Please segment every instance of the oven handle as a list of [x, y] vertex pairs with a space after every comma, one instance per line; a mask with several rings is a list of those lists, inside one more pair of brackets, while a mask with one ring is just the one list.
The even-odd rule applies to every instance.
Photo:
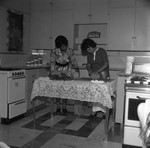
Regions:
[[136, 97], [140, 100], [143, 100], [150, 99], [150, 98], [145, 98], [138, 96]]
[[27, 78], [24, 76], [22, 77], [16, 77], [12, 78], [12, 80], [19, 79]]

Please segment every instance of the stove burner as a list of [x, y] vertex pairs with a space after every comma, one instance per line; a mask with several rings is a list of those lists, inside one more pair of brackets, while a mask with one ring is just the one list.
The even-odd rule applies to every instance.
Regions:
[[143, 76], [134, 76], [136, 77], [132, 77], [131, 80], [132, 81], [138, 81], [143, 82], [148, 80], [149, 79]]

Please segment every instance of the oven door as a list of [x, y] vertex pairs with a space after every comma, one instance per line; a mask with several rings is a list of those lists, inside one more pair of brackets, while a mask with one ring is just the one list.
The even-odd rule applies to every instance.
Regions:
[[25, 99], [25, 82], [26, 78], [24, 77], [22, 78], [8, 78], [8, 103], [10, 103], [17, 102], [17, 101]]
[[138, 91], [134, 90], [135, 91], [131, 90], [127, 90], [126, 92], [125, 107], [125, 117], [124, 124], [128, 126], [133, 126], [140, 127], [140, 124], [137, 112], [138, 105], [143, 102], [145, 102], [145, 100], [149, 98], [150, 100], [150, 93], [145, 91], [146, 92], [142, 91]]

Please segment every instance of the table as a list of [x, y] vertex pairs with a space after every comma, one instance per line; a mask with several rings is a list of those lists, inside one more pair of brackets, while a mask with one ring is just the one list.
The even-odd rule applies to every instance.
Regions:
[[76, 80], [65, 80], [67, 81], [61, 80], [50, 80], [49, 77], [40, 77], [34, 81], [31, 96], [31, 100], [33, 107], [33, 112], [34, 122], [35, 120], [35, 113], [34, 102], [34, 98], [41, 97], [56, 98], [69, 99], [83, 101], [92, 102], [96, 102], [101, 104], [106, 107], [106, 127], [105, 125], [106, 133], [108, 128], [109, 113], [109, 109], [113, 108], [112, 107], [112, 100], [111, 96], [113, 96], [115, 91], [115, 80], [107, 80], [107, 81], [103, 83], [97, 82], [99, 83], [95, 83], [98, 81], [91, 82], [90, 80], [82, 80], [84, 79]]

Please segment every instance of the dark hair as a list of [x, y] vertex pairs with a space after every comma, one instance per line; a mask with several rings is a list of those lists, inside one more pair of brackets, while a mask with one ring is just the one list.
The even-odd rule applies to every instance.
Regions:
[[61, 48], [62, 45], [64, 45], [68, 46], [68, 41], [66, 37], [61, 35], [59, 36], [57, 36], [55, 40], [55, 47], [57, 48]]
[[81, 45], [81, 49], [82, 55], [87, 55], [88, 51], [86, 50], [90, 47], [95, 48], [97, 44], [91, 39], [89, 38], [87, 38], [83, 40]]

